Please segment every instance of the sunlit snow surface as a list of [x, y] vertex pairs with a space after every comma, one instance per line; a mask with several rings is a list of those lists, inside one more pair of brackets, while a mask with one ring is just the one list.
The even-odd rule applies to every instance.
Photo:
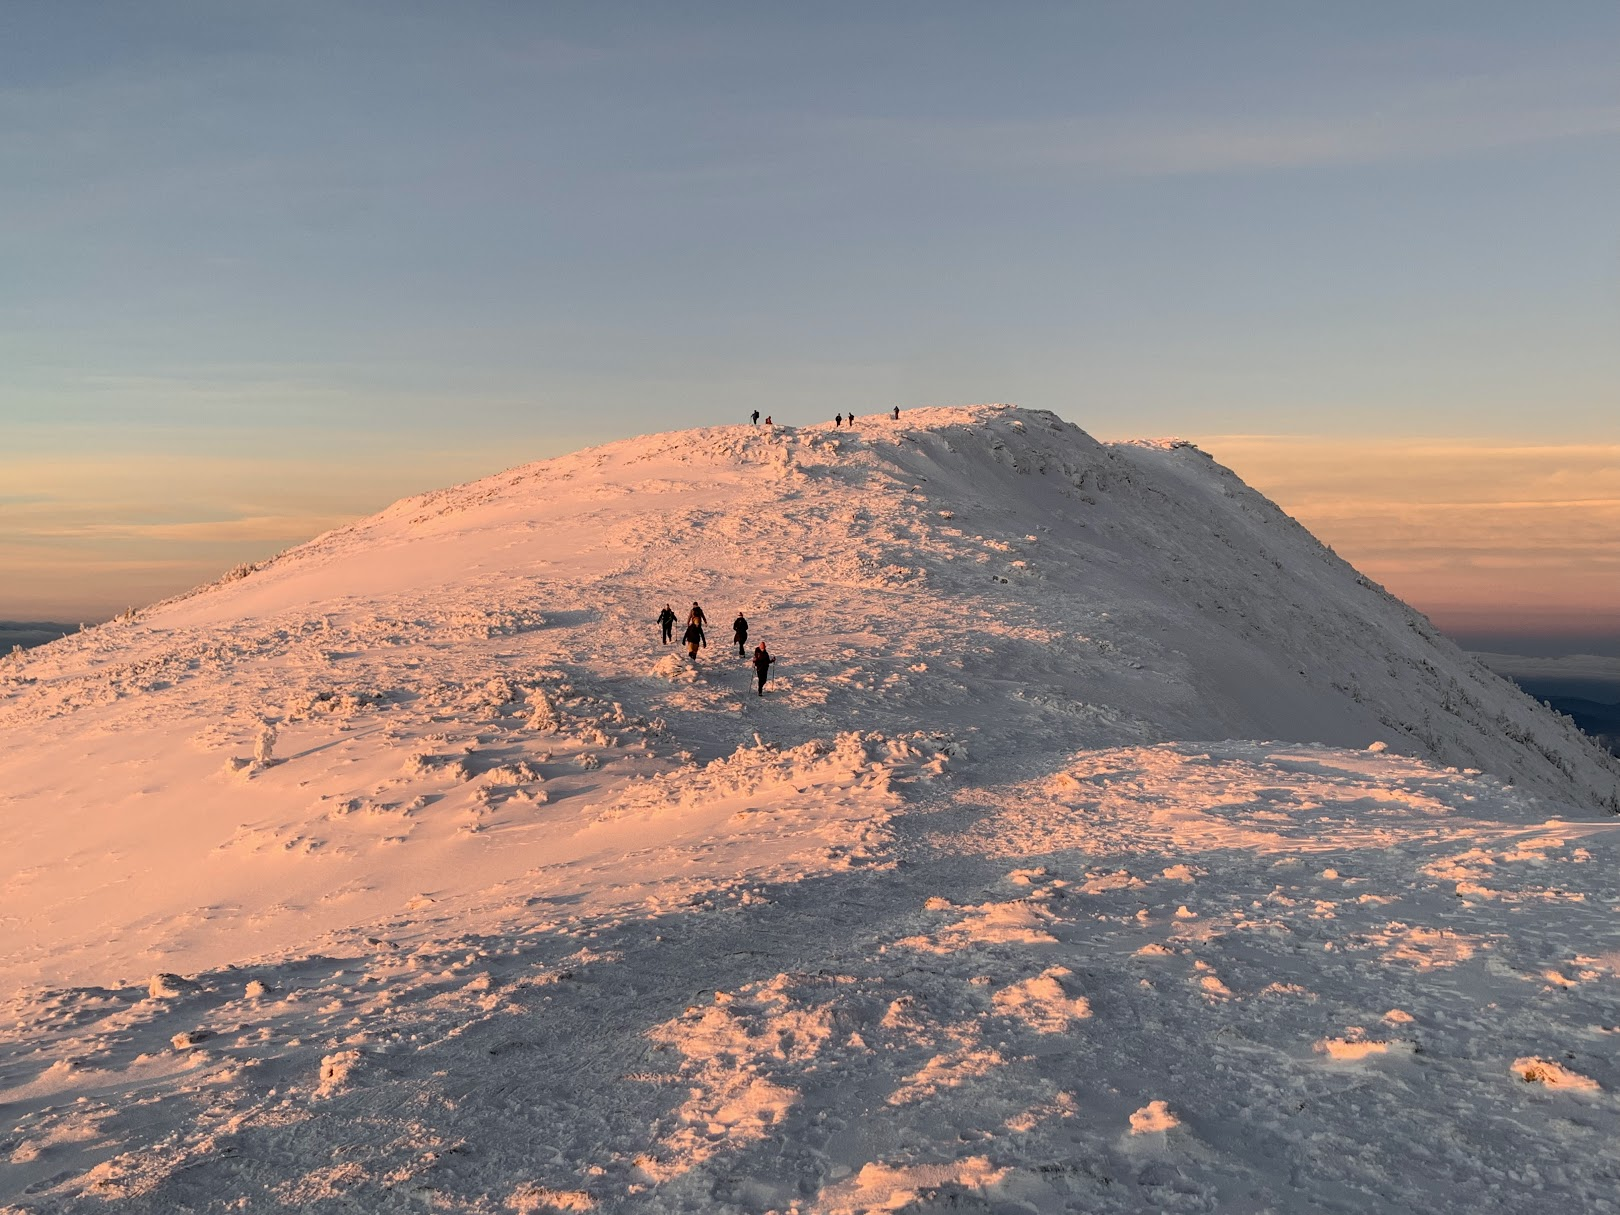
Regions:
[[[861, 419], [857, 430], [720, 428], [632, 440], [409, 501], [239, 578], [0, 664], [0, 994], [0, 1201], [19, 1211], [1282, 1211], [1616, 1209], [1620, 949], [1615, 764], [1556, 717], [1477, 665], [1197, 451], [1169, 443], [1103, 447], [1048, 414], [989, 407]], [[709, 646], [695, 665], [657, 641], [655, 615], [698, 598], [710, 616]], [[780, 658], [764, 698], [728, 640], [737, 609]]]

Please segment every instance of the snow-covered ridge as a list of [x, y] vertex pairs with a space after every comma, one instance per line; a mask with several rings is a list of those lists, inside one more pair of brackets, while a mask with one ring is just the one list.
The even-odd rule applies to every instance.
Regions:
[[[1079, 1209], [1316, 1209], [1364, 1192], [1389, 1209], [1513, 1209], [1538, 1188], [1495, 1172], [1501, 1124], [1520, 1128], [1522, 1158], [1559, 1161], [1551, 1196], [1590, 1206], [1609, 1181], [1544, 1103], [1573, 1100], [1597, 1137], [1617, 1128], [1607, 993], [1616, 981], [1616, 761], [1477, 663], [1199, 450], [1175, 440], [1103, 445], [1050, 413], [979, 405], [803, 428], [716, 427], [626, 440], [411, 499], [205, 589], [0, 663], [0, 912], [4, 917], [0, 1090], [11, 1170], [0, 1193], [29, 1211], [227, 1209], [664, 1210]], [[707, 609], [709, 646], [695, 663], [659, 642], [653, 617], [696, 599]], [[729, 636], [739, 609], [779, 659], [761, 697]], [[1401, 1172], [1413, 1142], [1452, 1170]]]
[[[99, 693], [91, 668], [169, 664], [202, 671], [210, 647], [240, 647], [260, 658], [297, 635], [466, 638], [560, 628], [579, 652], [635, 669], [646, 618], [667, 599], [744, 606], [801, 662], [813, 656], [797, 637], [858, 633], [875, 672], [907, 649], [948, 656], [974, 697], [1006, 696], [998, 711], [1018, 716], [1035, 703], [1072, 720], [1061, 745], [1240, 736], [1361, 746], [1376, 739], [1441, 764], [1477, 768], [1576, 804], [1605, 804], [1616, 795], [1616, 768], [1569, 726], [1440, 638], [1425, 619], [1355, 572], [1267, 500], [1195, 448], [1176, 439], [1105, 446], [1050, 413], [984, 405], [863, 418], [855, 429], [722, 426], [629, 439], [410, 499], [286, 553], [262, 569], [60, 644], [5, 669], [0, 713], [51, 712]], [[927, 696], [888, 698], [902, 719], [929, 705]]]

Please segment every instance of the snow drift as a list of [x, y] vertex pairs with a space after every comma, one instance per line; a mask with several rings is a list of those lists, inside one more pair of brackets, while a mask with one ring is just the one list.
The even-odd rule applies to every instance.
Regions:
[[[1049, 413], [988, 406], [860, 419], [853, 429], [720, 427], [629, 440], [408, 500], [212, 586], [0, 663], [0, 841], [6, 936], [0, 990], [15, 992], [0, 1047], [8, 1194], [26, 1210], [117, 1209], [780, 1210], [1322, 1207], [1348, 1191], [1393, 1208], [1512, 1209], [1541, 1188], [1587, 1203], [1608, 1189], [1582, 1136], [1612, 1134], [1614, 957], [1616, 762], [1570, 725], [1480, 666], [1203, 453], [1178, 442], [1103, 445]], [[697, 599], [709, 613], [709, 647], [695, 664], [659, 644], [654, 616]], [[763, 698], [728, 638], [739, 609], [779, 660]], [[1394, 1176], [1416, 1143], [1432, 1167]], [[1512, 1171], [1505, 1150], [1558, 1167]]]

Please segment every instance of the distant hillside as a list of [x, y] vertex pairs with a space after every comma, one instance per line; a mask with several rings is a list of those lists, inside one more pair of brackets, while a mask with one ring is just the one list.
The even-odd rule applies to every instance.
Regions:
[[1574, 720], [1577, 726], [1616, 755], [1620, 755], [1620, 659], [1608, 655], [1570, 654], [1551, 658], [1476, 651], [1472, 656], [1495, 672], [1512, 681], [1532, 697]]
[[1526, 686], [1525, 690], [1556, 711], [1569, 716], [1582, 731], [1597, 740], [1614, 754], [1620, 757], [1620, 704], [1607, 704], [1578, 697], [1545, 695], [1532, 686]]

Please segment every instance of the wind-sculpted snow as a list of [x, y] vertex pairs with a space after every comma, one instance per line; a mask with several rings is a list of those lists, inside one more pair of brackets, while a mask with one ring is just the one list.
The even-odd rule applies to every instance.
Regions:
[[[1612, 1203], [1620, 995], [1614, 759], [1476, 664], [1199, 451], [1173, 442], [1105, 447], [1048, 414], [981, 406], [800, 430], [724, 427], [631, 440], [416, 498], [197, 592], [0, 663], [0, 906], [8, 941], [0, 964], [0, 1201], [16, 1211], [671, 1211], [1600, 1210]], [[656, 638], [659, 608], [706, 607], [709, 644], [696, 663]], [[738, 608], [780, 659], [762, 697], [729, 636]]]

